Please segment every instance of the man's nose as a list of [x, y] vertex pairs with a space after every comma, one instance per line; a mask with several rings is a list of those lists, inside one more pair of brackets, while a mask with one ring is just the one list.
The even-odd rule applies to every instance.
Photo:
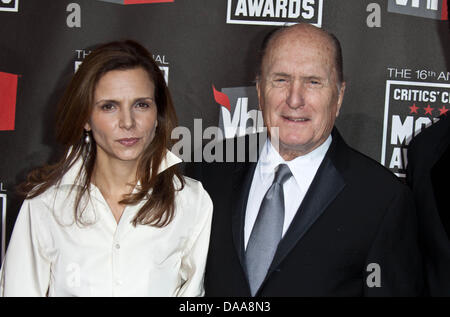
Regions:
[[287, 93], [288, 93], [287, 99], [286, 101], [289, 107], [293, 109], [296, 109], [300, 107], [304, 106], [304, 90], [305, 88], [301, 80], [293, 80], [290, 84], [289, 88]]
[[120, 120], [119, 125], [121, 128], [129, 130], [135, 126], [135, 120], [134, 115], [131, 109], [123, 109], [120, 114]]

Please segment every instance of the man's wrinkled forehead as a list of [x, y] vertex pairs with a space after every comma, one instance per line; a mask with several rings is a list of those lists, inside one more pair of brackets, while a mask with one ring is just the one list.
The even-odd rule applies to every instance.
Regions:
[[274, 34], [267, 44], [265, 51], [265, 53], [262, 58], [262, 67], [261, 71], [264, 73], [273, 60], [277, 58], [284, 49], [295, 44], [299, 47], [299, 54], [302, 47], [312, 48], [317, 55], [327, 54], [331, 64], [333, 65], [332, 69], [336, 71], [335, 59], [336, 49], [330, 36], [324, 31], [318, 28], [308, 24], [300, 24], [288, 28], [282, 29]]

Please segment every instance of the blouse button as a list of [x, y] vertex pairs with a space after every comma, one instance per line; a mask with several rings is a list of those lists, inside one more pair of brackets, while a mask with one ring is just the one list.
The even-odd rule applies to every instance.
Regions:
[[116, 249], [120, 249], [120, 244], [116, 243], [118, 244], [115, 245]]

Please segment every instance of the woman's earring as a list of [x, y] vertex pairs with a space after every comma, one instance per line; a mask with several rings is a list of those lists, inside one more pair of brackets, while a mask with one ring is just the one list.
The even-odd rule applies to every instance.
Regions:
[[88, 131], [85, 131], [85, 136], [84, 140], [85, 144], [89, 145], [91, 143], [91, 139]]

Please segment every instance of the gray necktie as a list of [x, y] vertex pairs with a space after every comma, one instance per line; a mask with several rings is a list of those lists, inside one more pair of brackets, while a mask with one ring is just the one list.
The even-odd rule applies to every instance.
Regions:
[[284, 203], [283, 184], [289, 179], [292, 174], [289, 168], [286, 164], [281, 164], [275, 174], [274, 180], [271, 186], [266, 193], [264, 197], [249, 239], [245, 255], [248, 275], [252, 295], [253, 297], [265, 278], [266, 274], [275, 254], [279, 241], [281, 240], [284, 221]]

